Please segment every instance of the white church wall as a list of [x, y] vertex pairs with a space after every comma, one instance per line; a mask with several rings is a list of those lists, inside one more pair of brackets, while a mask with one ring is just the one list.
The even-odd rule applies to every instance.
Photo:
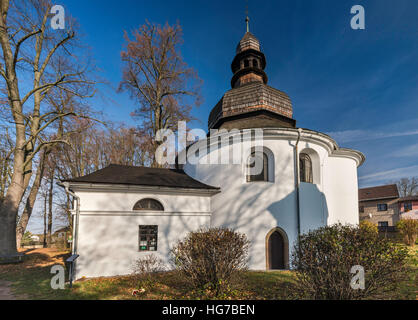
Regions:
[[[271, 150], [274, 156], [274, 182], [247, 182], [245, 175], [245, 163], [238, 165], [211, 165], [199, 164], [195, 166], [185, 165], [185, 171], [194, 178], [210, 185], [221, 187], [222, 192], [212, 197], [212, 214], [211, 225], [228, 227], [246, 234], [251, 243], [249, 254], [249, 268], [262, 270], [266, 269], [266, 236], [272, 228], [281, 227], [288, 235], [290, 251], [297, 239], [297, 225], [294, 165], [294, 149], [288, 140], [268, 140], [263, 142], [263, 147]], [[305, 225], [310, 225], [316, 216], [306, 215], [309, 220]], [[307, 198], [301, 197], [301, 203], [311, 200]], [[322, 206], [318, 215], [322, 216]], [[319, 151], [323, 153], [322, 148], [318, 147]], [[309, 190], [302, 190], [307, 194]]]
[[203, 196], [185, 195], [178, 191], [178, 194], [174, 191], [170, 193], [142, 192], [119, 192], [110, 190], [102, 191], [81, 191], [77, 193], [80, 197], [83, 211], [98, 211], [103, 214], [103, 208], [106, 208], [105, 212], [118, 211], [131, 211], [136, 202], [144, 198], [152, 198], [161, 202], [163, 204], [165, 212], [210, 212], [210, 197]]
[[[79, 225], [78, 254], [81, 256], [77, 259], [76, 278], [121, 275], [131, 273], [132, 262], [138, 258], [153, 253], [163, 260], [167, 266], [169, 265], [170, 249], [178, 240], [182, 239], [191, 231], [210, 226], [210, 197], [206, 196], [170, 194], [123, 192], [89, 192], [84, 191], [76, 193], [80, 198], [81, 207]], [[149, 251], [139, 252], [139, 225], [158, 225], [158, 243], [157, 252]], [[164, 212], [153, 212], [133, 211], [132, 208], [137, 201], [144, 198], [152, 198], [161, 202], [165, 208]]]
[[[177, 241], [184, 238], [189, 231], [196, 230], [200, 228], [209, 226], [210, 220], [210, 215], [176, 215], [151, 213], [148, 215], [129, 215], [107, 214], [109, 213], [89, 215], [82, 213], [80, 217], [79, 232], [78, 254], [80, 255], [77, 260], [76, 275], [76, 279], [83, 277], [90, 277], [109, 276], [130, 274], [133, 261], [152, 253], [163, 260], [167, 267], [170, 267], [170, 250]], [[145, 251], [139, 252], [139, 225], [158, 225], [158, 242], [157, 251]]]
[[357, 168], [356, 163], [353, 159], [337, 157], [329, 157], [324, 168], [324, 192], [326, 196], [327, 204], [329, 213], [328, 220], [328, 226], [339, 222], [346, 224], [359, 224], [358, 197], [358, 191]]
[[[200, 181], [213, 186], [221, 187], [222, 192], [212, 197], [212, 214], [211, 225], [228, 227], [236, 230], [245, 233], [251, 242], [249, 266], [252, 269], [266, 270], [266, 234], [275, 227], [281, 227], [286, 233], [289, 239], [289, 248], [291, 252], [297, 239], [297, 217], [295, 183], [294, 150], [295, 140], [290, 140], [286, 137], [278, 139], [264, 139], [263, 144], [264, 148], [271, 150], [274, 156], [274, 182], [246, 182], [245, 171], [245, 163], [238, 165], [229, 164], [217, 165], [198, 164], [196, 165], [186, 164], [184, 168], [187, 174]], [[323, 145], [305, 135], [299, 144], [299, 151], [308, 153], [314, 162], [314, 184], [300, 183], [300, 213], [301, 233], [338, 221], [345, 223], [353, 223], [358, 222], [357, 202], [357, 171], [356, 162], [350, 158], [342, 158], [330, 157], [329, 152]]]

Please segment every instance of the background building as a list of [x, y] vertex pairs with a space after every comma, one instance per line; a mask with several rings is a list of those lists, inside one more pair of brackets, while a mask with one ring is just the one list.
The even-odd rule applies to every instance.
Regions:
[[414, 195], [416, 196], [411, 196], [400, 198], [398, 201], [399, 207], [398, 205], [399, 211], [399, 215], [401, 219], [410, 218], [414, 219], [418, 219], [418, 195]]
[[360, 220], [368, 220], [375, 224], [377, 224], [380, 230], [384, 231], [386, 229], [392, 229], [400, 219], [398, 207], [398, 203], [399, 193], [396, 184], [386, 185], [359, 189], [359, 208]]

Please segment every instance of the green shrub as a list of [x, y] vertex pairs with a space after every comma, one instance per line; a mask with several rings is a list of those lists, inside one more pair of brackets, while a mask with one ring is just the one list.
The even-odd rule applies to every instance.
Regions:
[[202, 290], [206, 292], [212, 292], [214, 296], [218, 297], [230, 289], [231, 281], [232, 277], [238, 272], [247, 268], [247, 262], [249, 242], [244, 234], [239, 233], [229, 229], [221, 228], [213, 228], [209, 229], [204, 229], [194, 232], [190, 232], [184, 240], [178, 242], [176, 246], [172, 249], [172, 254], [173, 262], [176, 268], [195, 289]]
[[396, 226], [400, 233], [403, 238], [404, 242], [408, 245], [412, 246], [415, 245], [416, 239], [417, 241], [418, 229], [418, 220], [410, 219], [403, 219], [398, 222]]
[[369, 232], [377, 235], [378, 233], [378, 229], [377, 225], [367, 220], [364, 220], [360, 221], [359, 227], [366, 232]]
[[[300, 298], [321, 299], [338, 299], [345, 300], [370, 298], [373, 294], [377, 294], [392, 290], [404, 276], [406, 267], [407, 250], [403, 247], [395, 244], [384, 238], [380, 238], [375, 232], [365, 228], [337, 224], [332, 226], [326, 226], [301, 236], [293, 251], [292, 258], [292, 265], [296, 270], [296, 278], [295, 295]], [[355, 274], [350, 273], [352, 266], [361, 265], [364, 269], [365, 289], [352, 289], [350, 284]]]

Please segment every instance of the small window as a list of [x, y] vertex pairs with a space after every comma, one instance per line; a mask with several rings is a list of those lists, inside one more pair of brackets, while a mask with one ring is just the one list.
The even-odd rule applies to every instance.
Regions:
[[253, 67], [257, 67], [256, 68], [258, 67], [258, 63], [256, 59], [253, 59], [252, 64], [253, 62]]
[[388, 208], [387, 204], [377, 204], [377, 211], [387, 211], [388, 209]]
[[382, 228], [388, 227], [388, 222], [386, 221], [379, 221], [378, 223], [378, 227], [384, 227]]
[[244, 60], [244, 67], [249, 67], [249, 60]]
[[157, 251], [158, 230], [158, 226], [156, 225], [140, 225], [139, 228], [139, 251]]
[[310, 158], [308, 154], [302, 153], [301, 153], [299, 158], [300, 174], [300, 181], [302, 182], [309, 183], [313, 183], [312, 164], [311, 158]]
[[[247, 182], [268, 181], [268, 158], [266, 154], [264, 152], [260, 153], [253, 152], [250, 157], [247, 163], [247, 168], [248, 172], [247, 177]], [[262, 164], [261, 172], [259, 173], [252, 174], [251, 171], [256, 169], [255, 168], [257, 162], [258, 163]]]
[[364, 213], [364, 206], [359, 206], [359, 211], [360, 213]]
[[406, 202], [404, 204], [404, 211], [407, 212], [412, 210], [412, 202], [410, 201]]
[[158, 201], [154, 199], [146, 198], [147, 199], [142, 199], [140, 200], [134, 205], [133, 210], [152, 211], [164, 211], [164, 208], [162, 204]]

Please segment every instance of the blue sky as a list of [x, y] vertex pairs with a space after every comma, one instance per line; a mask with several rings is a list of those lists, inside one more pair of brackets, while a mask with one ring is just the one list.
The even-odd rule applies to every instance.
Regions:
[[[298, 126], [329, 133], [341, 146], [361, 150], [367, 157], [365, 164], [359, 168], [359, 183], [361, 187], [386, 183], [404, 176], [418, 175], [418, 1], [414, 0], [339, 0], [295, 0], [253, 1], [249, 0], [250, 29], [259, 39], [267, 59], [267, 72], [270, 85], [284, 91], [291, 97]], [[60, 0], [67, 13], [78, 19], [84, 34], [84, 40], [91, 48], [98, 67], [102, 70], [102, 76], [110, 82], [111, 86], [103, 86], [100, 94], [92, 101], [95, 107], [105, 112], [110, 119], [136, 125], [129, 115], [135, 108], [135, 104], [127, 95], [114, 92], [121, 78], [120, 52], [122, 48], [124, 30], [131, 31], [147, 20], [162, 24], [180, 22], [184, 31], [184, 43], [182, 53], [186, 62], [197, 70], [203, 84], [204, 103], [192, 112], [201, 122], [192, 122], [189, 126], [207, 129], [207, 118], [211, 109], [230, 87], [231, 70], [230, 64], [234, 56], [235, 48], [245, 31], [245, 1], [203, 1], [119, 0], [115, 6], [113, 2], [94, 0]], [[366, 15], [366, 30], [352, 30], [350, 26], [351, 17], [350, 8], [358, 3], [364, 6]]]
[[[293, 101], [294, 115], [298, 126], [328, 133], [343, 147], [352, 148], [362, 151], [368, 160], [359, 168], [359, 186], [363, 187], [384, 184], [406, 176], [418, 176], [418, 0], [289, 0], [259, 1], [249, 0], [250, 28], [260, 41], [267, 60], [267, 73], [270, 85], [287, 93]], [[184, 42], [182, 53], [185, 61], [196, 70], [203, 81], [202, 93], [205, 102], [192, 112], [199, 121], [188, 124], [189, 127], [207, 129], [207, 119], [210, 111], [226, 91], [230, 89], [231, 70], [230, 65], [234, 56], [236, 45], [245, 33], [245, 0], [204, 1], [120, 0], [115, 2], [94, 0], [56, 0], [54, 4], [63, 4], [67, 13], [75, 17], [81, 25], [84, 42], [90, 46], [94, 58], [103, 78], [109, 81], [111, 85], [101, 86], [100, 94], [93, 99], [92, 104], [96, 109], [104, 111], [109, 119], [135, 125], [130, 113], [137, 107], [127, 94], [115, 93], [121, 78], [120, 54], [123, 44], [123, 33], [139, 27], [147, 20], [161, 24], [178, 22], [183, 26]], [[364, 6], [366, 17], [366, 30], [352, 30], [350, 26], [351, 15], [350, 8], [358, 3]], [[34, 216], [29, 225], [29, 231], [42, 232], [42, 218]]]

